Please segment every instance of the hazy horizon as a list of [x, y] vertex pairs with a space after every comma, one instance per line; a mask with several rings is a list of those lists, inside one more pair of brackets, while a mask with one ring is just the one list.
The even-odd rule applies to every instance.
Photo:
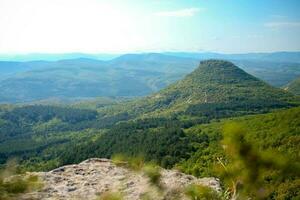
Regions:
[[13, 52], [5, 53], [0, 53], [0, 56], [17, 56], [22, 55], [20, 56], [27, 55], [39, 55], [37, 54], [46, 55], [55, 55], [72, 54], [101, 55], [115, 55], [136, 54], [152, 54], [175, 53], [212, 53], [229, 55], [232, 54], [254, 54], [259, 53], [257, 54], [263, 53], [261, 54], [267, 53], [265, 54], [272, 53], [296, 53], [300, 52], [300, 48], [299, 50], [285, 50], [265, 51], [255, 51], [237, 52], [232, 52], [214, 51], [202, 50], [196, 51], [174, 50], [154, 51], [134, 51], [114, 52], [100, 52], [102, 51], [96, 52], [73, 51], [59, 52], [37, 52], [20, 52], [22, 53], [17, 52], [11, 53]]

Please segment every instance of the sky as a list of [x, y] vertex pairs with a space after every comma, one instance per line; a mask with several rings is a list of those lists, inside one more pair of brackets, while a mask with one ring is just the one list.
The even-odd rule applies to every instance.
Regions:
[[172, 51], [211, 51], [225, 53], [266, 52], [281, 51], [300, 51], [300, 0], [294, 0], [0, 0], [0, 54], [49, 53], [68, 53], [72, 52], [95, 53], [155, 52]]

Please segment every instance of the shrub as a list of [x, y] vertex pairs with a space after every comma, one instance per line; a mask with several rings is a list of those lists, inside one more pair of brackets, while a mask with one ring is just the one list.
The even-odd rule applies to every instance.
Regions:
[[123, 198], [121, 194], [117, 192], [106, 192], [102, 194], [99, 198], [99, 200], [122, 200]]
[[193, 200], [221, 200], [221, 198], [219, 194], [211, 188], [207, 186], [205, 186], [194, 184], [192, 184], [188, 186], [185, 191], [185, 194]]
[[161, 176], [160, 169], [157, 165], [151, 164], [146, 164], [143, 169], [144, 173], [149, 177], [150, 181], [153, 185], [158, 186], [160, 189], [161, 187], [160, 182]]

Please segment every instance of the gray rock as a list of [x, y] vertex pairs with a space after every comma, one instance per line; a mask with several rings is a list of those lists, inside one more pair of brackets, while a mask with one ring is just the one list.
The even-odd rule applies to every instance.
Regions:
[[38, 175], [43, 182], [44, 188], [39, 191], [24, 195], [21, 199], [44, 199], [48, 200], [65, 199], [95, 199], [104, 192], [110, 191], [115, 192], [121, 192], [125, 200], [137, 200], [145, 197], [146, 196], [156, 200], [169, 199], [180, 197], [178, 199], [186, 199], [183, 191], [189, 184], [198, 184], [207, 186], [217, 191], [221, 191], [219, 180], [215, 178], [202, 178], [200, 179], [190, 175], [187, 175], [175, 170], [171, 170], [161, 169], [161, 178], [160, 185], [164, 188], [163, 193], [160, 189], [149, 182], [149, 178], [141, 171], [137, 172], [120, 166], [116, 166], [112, 161], [107, 159], [92, 158], [75, 165], [69, 165], [58, 168], [48, 172], [36, 172], [31, 174]]

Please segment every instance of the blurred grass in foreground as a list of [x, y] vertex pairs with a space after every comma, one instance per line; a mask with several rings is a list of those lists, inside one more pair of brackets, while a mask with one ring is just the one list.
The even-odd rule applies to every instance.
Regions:
[[42, 187], [42, 183], [39, 180], [37, 176], [21, 174], [17, 174], [18, 172], [17, 162], [14, 158], [6, 163], [6, 165], [4, 169], [0, 171], [0, 200], [6, 200], [19, 199], [20, 195], [24, 194], [25, 193], [40, 189]]
[[258, 151], [254, 145], [245, 139], [245, 137], [247, 130], [246, 128], [237, 123], [228, 123], [224, 125], [223, 135], [224, 137], [222, 143], [227, 157], [226, 161], [218, 157], [219, 164], [216, 166], [216, 170], [227, 187], [230, 194], [231, 199], [266, 199], [275, 188], [269, 188], [265, 186], [266, 178], [269, 173], [279, 179], [283, 177], [299, 177], [300, 167], [299, 162], [293, 162], [286, 157], [274, 151], [263, 151], [265, 152]]

